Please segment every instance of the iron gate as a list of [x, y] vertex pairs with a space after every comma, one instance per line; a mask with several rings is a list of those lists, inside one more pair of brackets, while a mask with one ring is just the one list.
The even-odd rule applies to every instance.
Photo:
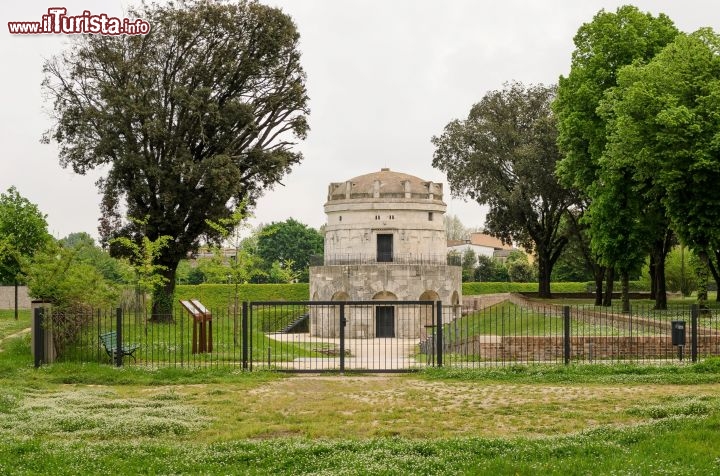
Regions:
[[403, 372], [438, 363], [431, 350], [437, 347], [425, 345], [430, 341], [437, 342], [438, 336], [436, 330], [442, 321], [442, 305], [431, 301], [321, 301], [281, 302], [250, 302], [248, 311], [242, 314], [247, 317], [248, 341], [242, 356], [249, 369], [271, 369], [301, 372], [341, 371]]

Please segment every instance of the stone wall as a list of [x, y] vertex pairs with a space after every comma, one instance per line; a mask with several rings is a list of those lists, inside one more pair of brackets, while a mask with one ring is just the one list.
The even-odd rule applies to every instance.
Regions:
[[[375, 336], [375, 306], [382, 305], [382, 301], [400, 301], [439, 300], [448, 307], [462, 301], [461, 270], [458, 266], [434, 265], [373, 264], [373, 265], [319, 266], [310, 268], [310, 299], [314, 301], [348, 300], [353, 301], [375, 301], [364, 315], [347, 315], [349, 338], [370, 338]], [[397, 305], [394, 312], [395, 322], [395, 337], [416, 338], [423, 335], [425, 325], [429, 325], [432, 318], [426, 311], [420, 312]], [[311, 334], [326, 337], [334, 337], [338, 336], [337, 319], [333, 316], [335, 311], [331, 310], [311, 313]]]
[[472, 311], [481, 310], [493, 306], [510, 299], [510, 293], [498, 293], [496, 294], [475, 295], [467, 296], [463, 296], [462, 303], [463, 310]]
[[[562, 335], [537, 337], [531, 336], [503, 337], [497, 336], [479, 335], [471, 338], [464, 342], [446, 346], [443, 351], [463, 355], [472, 355], [484, 360], [522, 361], [558, 361], [563, 359], [564, 342]], [[571, 359], [590, 360], [647, 358], [672, 358], [677, 356], [678, 348], [671, 345], [671, 337], [667, 336], [651, 336], [621, 337], [615, 336], [571, 337]], [[698, 352], [702, 355], [720, 355], [720, 335], [700, 335], [698, 339]], [[690, 345], [685, 345], [685, 354], [689, 359]]]
[[[0, 309], [14, 309], [15, 302], [14, 293], [14, 286], [0, 286]], [[31, 300], [28, 294], [27, 286], [18, 286], [18, 309], [31, 309]]]
[[[346, 300], [366, 301], [376, 299], [378, 293], [386, 293], [386, 299], [405, 300], [420, 300], [422, 295], [428, 291], [434, 291], [445, 305], [458, 304], [462, 298], [461, 279], [461, 268], [456, 266], [434, 265], [371, 264], [373, 265], [322, 266], [310, 267], [310, 300], [332, 300], [337, 293], [347, 293]], [[387, 297], [387, 293], [391, 293], [395, 297]], [[456, 302], [452, 302], [454, 293]]]

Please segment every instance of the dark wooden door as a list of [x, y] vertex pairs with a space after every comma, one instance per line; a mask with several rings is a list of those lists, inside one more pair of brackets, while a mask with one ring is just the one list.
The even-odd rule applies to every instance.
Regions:
[[394, 307], [390, 306], [376, 306], [376, 337], [395, 337], [394, 312]]
[[393, 262], [393, 234], [377, 234], [377, 262]]

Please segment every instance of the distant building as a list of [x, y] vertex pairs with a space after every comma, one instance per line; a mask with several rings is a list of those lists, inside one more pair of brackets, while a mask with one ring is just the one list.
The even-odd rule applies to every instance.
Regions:
[[[442, 184], [383, 168], [380, 172], [371, 173], [329, 185], [327, 200], [324, 207], [327, 218], [325, 233], [324, 261], [321, 266], [310, 266], [310, 296], [312, 300], [342, 301], [347, 300], [379, 301], [402, 300], [431, 300], [457, 306], [461, 301], [461, 268], [447, 265], [447, 249], [443, 219], [446, 210]], [[370, 315], [347, 316], [346, 334], [351, 338], [395, 337], [411, 338], [420, 337], [426, 325], [432, 325], [432, 315], [428, 313], [407, 312], [404, 316], [398, 306], [383, 306], [379, 302]], [[311, 334], [324, 337], [338, 336], [337, 319], [316, 319], [311, 313]]]
[[470, 239], [464, 240], [447, 240], [447, 252], [456, 251], [461, 255], [469, 248], [478, 256], [486, 256], [491, 258], [495, 258], [503, 262], [506, 260], [509, 253], [518, 249], [511, 245], [503, 244], [501, 240], [485, 233], [475, 232], [470, 235]]

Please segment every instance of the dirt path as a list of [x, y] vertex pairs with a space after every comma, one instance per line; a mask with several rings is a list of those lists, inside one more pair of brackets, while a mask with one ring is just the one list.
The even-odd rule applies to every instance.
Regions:
[[29, 327], [9, 335], [1, 339], [0, 340], [0, 352], [2, 352], [5, 350], [1, 347], [6, 341], [19, 337], [28, 333], [31, 331], [31, 327]]

